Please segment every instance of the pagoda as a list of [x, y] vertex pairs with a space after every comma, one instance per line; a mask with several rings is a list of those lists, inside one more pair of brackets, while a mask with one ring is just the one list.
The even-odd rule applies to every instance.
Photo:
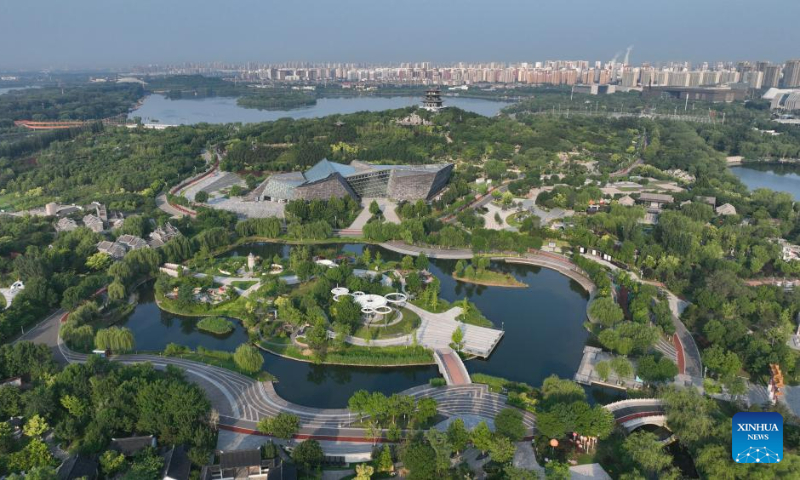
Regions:
[[424, 109], [433, 112], [437, 112], [443, 108], [443, 102], [441, 98], [441, 92], [438, 88], [434, 87], [426, 90], [424, 99], [422, 103]]

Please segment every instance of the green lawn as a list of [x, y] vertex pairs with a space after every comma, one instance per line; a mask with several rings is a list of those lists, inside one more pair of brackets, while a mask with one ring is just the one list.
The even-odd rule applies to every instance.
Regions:
[[482, 271], [476, 271], [474, 276], [470, 277], [466, 277], [454, 274], [453, 277], [458, 280], [463, 282], [494, 286], [516, 287], [521, 288], [528, 286], [526, 284], [518, 281], [513, 275], [506, 273], [492, 271], [487, 269]]
[[[330, 350], [322, 362], [324, 364], [338, 364], [372, 366], [417, 365], [426, 365], [434, 363], [431, 351], [419, 346], [373, 347], [365, 347], [348, 345], [340, 350]], [[260, 345], [271, 352], [300, 360], [311, 361], [311, 357], [303, 355], [300, 349], [295, 345], [290, 344], [288, 338], [274, 337], [261, 341]]]
[[235, 281], [230, 283], [232, 286], [242, 290], [246, 290], [254, 285], [258, 283], [258, 281]]
[[395, 337], [407, 334], [419, 327], [420, 319], [417, 314], [407, 309], [402, 309], [402, 313], [403, 317], [401, 321], [393, 325], [386, 327], [370, 327], [362, 326], [352, 335], [366, 340], [370, 340]]

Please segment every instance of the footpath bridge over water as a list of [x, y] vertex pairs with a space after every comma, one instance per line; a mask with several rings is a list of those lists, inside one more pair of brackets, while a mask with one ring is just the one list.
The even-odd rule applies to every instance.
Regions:
[[457, 352], [450, 348], [434, 349], [434, 359], [447, 384], [456, 386], [461, 385], [468, 385], [472, 383], [470, 376], [463, 362]]
[[614, 415], [616, 423], [630, 432], [643, 425], [649, 425], [666, 426], [666, 418], [665, 405], [663, 399], [653, 398], [647, 398], [645, 399], [632, 399], [624, 400], [612, 403], [604, 406]]

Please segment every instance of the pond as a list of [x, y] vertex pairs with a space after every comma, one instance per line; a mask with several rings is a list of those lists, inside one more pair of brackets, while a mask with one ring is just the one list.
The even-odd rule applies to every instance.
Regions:
[[[476, 304], [484, 314], [507, 333], [487, 360], [474, 359], [465, 363], [470, 373], [485, 373], [539, 386], [546, 377], [554, 374], [564, 378], [572, 378], [579, 364], [588, 333], [583, 327], [588, 294], [575, 282], [553, 271], [530, 266], [493, 263], [493, 269], [510, 273], [529, 287], [525, 288], [507, 288], [478, 286], [455, 281], [451, 275], [455, 261], [432, 260], [429, 270], [441, 280], [441, 298], [452, 302], [466, 297]], [[361, 388], [390, 394], [428, 382], [431, 378], [440, 377], [436, 366], [389, 368], [375, 368], [316, 365], [283, 358], [265, 353], [264, 369], [278, 377], [276, 391], [286, 400], [313, 407], [344, 407], [353, 392]], [[142, 296], [142, 301], [124, 325], [134, 330], [138, 349], [161, 350], [170, 342], [216, 349], [233, 350], [247, 338], [240, 326], [226, 338], [220, 338], [197, 331], [193, 326], [195, 319], [185, 319], [159, 311], [149, 295]], [[266, 243], [240, 246], [226, 255], [245, 255], [251, 252], [264, 258], [271, 258], [276, 254], [286, 257], [292, 246]], [[399, 255], [379, 247], [356, 244], [319, 247], [359, 254], [365, 249], [380, 250], [383, 260], [401, 259]]]
[[[322, 117], [335, 114], [347, 114], [363, 111], [377, 111], [403, 108], [420, 104], [420, 98], [412, 96], [384, 97], [369, 96], [359, 97], [327, 98], [318, 99], [316, 105], [288, 110], [261, 110], [244, 108], [237, 105], [237, 99], [232, 97], [212, 97], [197, 99], [187, 99], [171, 100], [162, 95], [153, 94], [147, 97], [137, 109], [128, 114], [128, 118], [140, 117], [144, 123], [157, 122], [170, 125], [206, 123], [252, 123], [276, 120], [289, 117], [297, 119]], [[509, 103], [497, 101], [458, 97], [445, 97], [445, 105], [459, 108], [486, 116], [494, 116]]]
[[786, 192], [791, 194], [795, 201], [800, 201], [800, 166], [796, 165], [779, 165], [775, 164], [755, 165], [749, 164], [745, 166], [730, 167], [730, 171], [740, 179], [751, 191], [760, 188], [767, 188], [776, 191]]

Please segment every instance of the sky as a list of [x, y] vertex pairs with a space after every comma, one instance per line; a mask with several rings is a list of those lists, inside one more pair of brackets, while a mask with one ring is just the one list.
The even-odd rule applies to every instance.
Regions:
[[631, 62], [768, 60], [778, 62], [800, 57], [800, 0], [481, 0], [66, 0], [0, 0], [0, 69], [63, 69], [120, 68], [142, 64], [215, 61], [276, 63], [288, 61], [333, 62], [512, 62], [570, 59], [607, 61], [633, 44]]

